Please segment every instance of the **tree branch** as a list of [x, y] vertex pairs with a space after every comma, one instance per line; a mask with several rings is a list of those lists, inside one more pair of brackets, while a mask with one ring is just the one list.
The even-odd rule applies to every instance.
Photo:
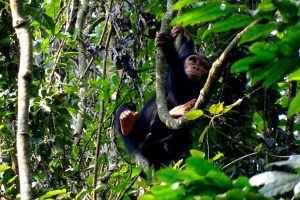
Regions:
[[[173, 119], [170, 115], [167, 106], [167, 102], [165, 96], [165, 88], [166, 70], [166, 66], [160, 47], [158, 49], [156, 60], [157, 64], [156, 79], [156, 96], [157, 94], [156, 101], [158, 110], [158, 114], [161, 120], [168, 128], [173, 129], [179, 129], [185, 126], [187, 122], [183, 117], [177, 119]], [[257, 19], [250, 24], [239, 33], [235, 37], [221, 55], [213, 64], [210, 70], [207, 81], [201, 90], [198, 98], [195, 105], [194, 109], [198, 108], [203, 107], [208, 100], [209, 99], [212, 88], [215, 83], [219, 78], [219, 72], [223, 63], [224, 63], [228, 56], [231, 50], [235, 47], [241, 36], [257, 23], [258, 23], [259, 19]], [[169, 22], [172, 16], [171, 9], [173, 1], [169, 0], [168, 2], [167, 11], [162, 22], [161, 29], [162, 32], [168, 29], [165, 23]]]
[[[158, 113], [160, 119], [168, 128], [175, 129], [179, 129], [183, 123], [183, 118], [175, 119], [173, 119], [170, 115], [167, 107], [167, 103], [165, 94], [166, 76], [166, 68], [167, 68], [165, 59], [161, 48], [160, 47], [157, 49], [156, 62], [156, 101]], [[172, 18], [172, 7], [175, 0], [168, 0], [167, 5], [167, 10], [163, 19], [162, 19], [160, 32], [166, 32], [168, 29], [168, 25]]]
[[220, 56], [213, 64], [211, 69], [210, 70], [207, 81], [206, 82], [202, 89], [201, 88], [200, 94], [197, 100], [194, 108], [198, 108], [203, 107], [208, 100], [211, 92], [212, 87], [219, 78], [219, 72], [221, 67], [226, 60], [230, 52], [236, 45], [239, 40], [244, 33], [246, 32], [257, 23], [258, 23], [259, 19], [258, 19], [256, 20], [255, 20], [240, 32], [239, 32], [231, 42]]

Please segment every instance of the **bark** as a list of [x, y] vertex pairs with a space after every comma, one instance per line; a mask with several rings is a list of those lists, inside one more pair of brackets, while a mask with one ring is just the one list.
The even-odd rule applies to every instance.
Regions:
[[[79, 90], [79, 96], [80, 100], [78, 103], [79, 111], [77, 115], [75, 133], [76, 137], [81, 135], [83, 130], [84, 120], [83, 116], [85, 112], [86, 88], [82, 86]], [[85, 53], [85, 48], [82, 39], [78, 42], [77, 49], [80, 53], [78, 56], [78, 67], [79, 77], [82, 77], [87, 67], [87, 65]], [[84, 19], [86, 15], [88, 5], [88, 1], [86, 0], [82, 0], [81, 3], [80, 8], [78, 11], [75, 29], [79, 34], [80, 37], [82, 32], [83, 28], [83, 25]]]
[[28, 146], [29, 141], [28, 126], [29, 93], [32, 73], [31, 74], [32, 52], [32, 42], [30, 33], [29, 28], [23, 14], [22, 1], [18, 0], [10, 0], [10, 4], [13, 21], [13, 26], [16, 32], [19, 41], [20, 49], [20, 60], [18, 78], [18, 103], [17, 126], [17, 150], [19, 175], [20, 185], [20, 195], [22, 200], [32, 199], [32, 174], [30, 164], [30, 156]]

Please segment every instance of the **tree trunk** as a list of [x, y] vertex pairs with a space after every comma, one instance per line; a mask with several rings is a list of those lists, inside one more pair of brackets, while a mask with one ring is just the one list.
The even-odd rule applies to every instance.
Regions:
[[29, 97], [29, 91], [31, 79], [32, 47], [32, 43], [30, 34], [29, 29], [23, 15], [22, 8], [22, 0], [10, 0], [10, 4], [13, 21], [13, 26], [16, 32], [19, 41], [20, 47], [20, 60], [18, 78], [18, 104], [17, 127], [17, 150], [19, 175], [20, 185], [20, 191], [21, 199], [27, 200], [32, 199], [32, 188], [31, 184], [32, 178], [32, 174], [30, 166], [30, 157], [28, 147], [29, 134], [28, 133], [28, 119]]

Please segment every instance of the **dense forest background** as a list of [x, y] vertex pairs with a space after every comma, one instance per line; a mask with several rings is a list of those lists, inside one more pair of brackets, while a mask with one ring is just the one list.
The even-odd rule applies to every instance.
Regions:
[[[29, 102], [28, 137], [25, 141], [17, 140], [17, 92], [20, 50], [20, 45], [13, 24], [11, 3], [6, 0], [0, 0], [0, 199], [27, 199], [20, 195], [20, 188], [25, 187], [19, 179], [17, 143], [24, 142], [30, 153], [23, 158], [29, 163], [28, 177], [30, 181], [27, 190], [34, 199], [131, 199], [138, 196], [143, 199], [236, 199], [295, 198], [300, 195], [299, 155], [300, 105], [299, 83], [300, 77], [300, 1], [278, 0], [218, 0], [208, 1], [180, 0], [173, 5], [175, 15], [170, 25], [183, 25], [189, 32], [196, 45], [196, 49], [206, 54], [212, 63], [217, 60], [226, 48], [233, 44], [224, 61], [218, 70], [217, 79], [211, 89], [208, 103], [200, 108], [205, 114], [201, 116], [195, 112], [188, 117], [193, 120], [193, 147], [183, 160], [175, 161], [152, 175], [152, 168], [144, 173], [127, 152], [113, 126], [114, 112], [124, 102], [134, 102], [139, 110], [155, 93], [156, 48], [153, 40], [161, 27], [160, 23], [167, 9], [167, 1], [155, 0], [96, 1], [72, 0], [24, 1], [22, 6], [32, 38], [32, 60], [30, 78]], [[247, 26], [247, 32], [240, 32]]]

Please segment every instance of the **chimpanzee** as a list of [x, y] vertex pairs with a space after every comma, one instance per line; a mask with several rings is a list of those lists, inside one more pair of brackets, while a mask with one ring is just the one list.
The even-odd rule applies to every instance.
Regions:
[[[138, 114], [134, 103], [127, 103], [118, 108], [116, 112], [115, 124], [116, 130], [120, 133], [128, 151], [135, 155], [137, 162], [141, 158], [149, 164], [156, 168], [160, 167], [161, 163], [165, 163], [171, 160], [180, 158], [188, 149], [191, 143], [189, 131], [190, 127], [185, 127], [179, 130], [173, 130], [169, 129], [160, 121], [157, 110], [156, 101], [156, 97], [153, 97], [143, 108]], [[211, 65], [208, 59], [202, 53], [194, 53], [194, 44], [184, 29], [180, 26], [176, 26], [171, 30], [171, 34], [163, 33], [157, 34], [155, 42], [157, 47], [161, 47], [166, 59], [168, 65], [167, 74], [167, 82], [166, 91], [167, 103], [170, 114], [174, 119], [182, 116], [194, 106], [197, 97], [207, 78]], [[180, 32], [184, 33], [180, 46], [177, 50], [174, 45], [174, 41]]]

